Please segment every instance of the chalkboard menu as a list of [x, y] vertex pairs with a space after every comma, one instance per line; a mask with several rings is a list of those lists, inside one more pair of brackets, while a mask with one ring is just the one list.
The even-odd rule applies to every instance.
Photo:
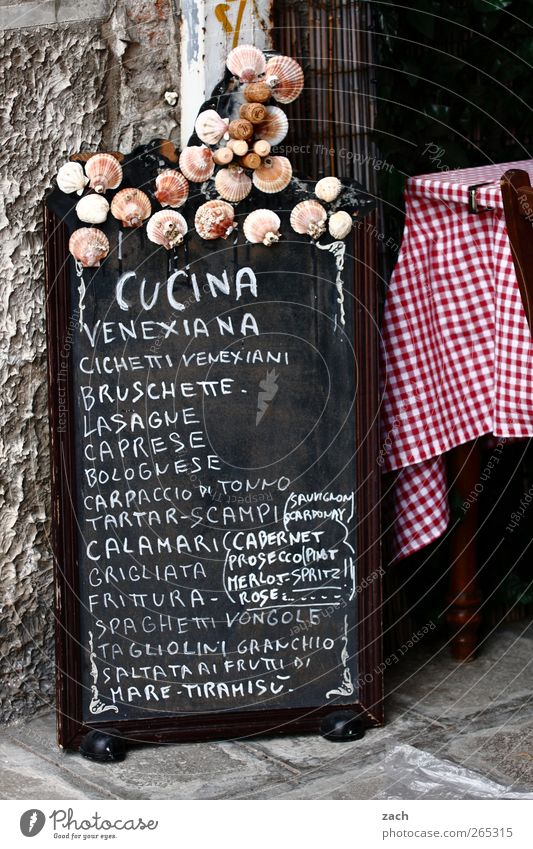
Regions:
[[[206, 242], [191, 228], [180, 248], [171, 252], [148, 241], [145, 228], [124, 228], [111, 215], [102, 227], [113, 249], [98, 268], [84, 268], [66, 252], [69, 234], [76, 225], [72, 199], [55, 189], [48, 198], [46, 215], [49, 361], [58, 631], [57, 643], [59, 742], [75, 747], [86, 730], [111, 725], [132, 740], [172, 740], [315, 729], [326, 713], [350, 705], [370, 724], [380, 720], [379, 627], [379, 575], [374, 411], [376, 407], [374, 321], [358, 288], [358, 266], [351, 241], [341, 242], [326, 234], [315, 242], [290, 230], [289, 213], [297, 202], [312, 196], [312, 186], [294, 179], [282, 196], [261, 197], [281, 218], [284, 237], [277, 245], [248, 244], [239, 227], [228, 239]], [[155, 142], [127, 156], [123, 164], [126, 185], [144, 187], [167, 162], [168, 149]], [[372, 209], [371, 199], [357, 186], [346, 187], [343, 203], [365, 215]], [[199, 191], [187, 203], [188, 221], [207, 197]], [[254, 192], [239, 208], [238, 220], [259, 204]]]

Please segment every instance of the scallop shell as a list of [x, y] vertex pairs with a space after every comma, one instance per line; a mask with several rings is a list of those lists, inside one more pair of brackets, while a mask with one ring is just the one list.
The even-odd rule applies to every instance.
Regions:
[[238, 166], [229, 166], [218, 171], [215, 180], [215, 186], [221, 197], [228, 201], [238, 202], [246, 197], [250, 192], [252, 188], [252, 182], [249, 176]]
[[353, 226], [353, 220], [349, 213], [341, 210], [331, 215], [328, 225], [329, 232], [332, 237], [339, 240], [345, 239], [351, 231]]
[[192, 182], [199, 183], [206, 181], [213, 174], [214, 168], [214, 164], [212, 151], [204, 145], [200, 146], [192, 146], [184, 148], [179, 157], [179, 166], [186, 178]]
[[60, 167], [56, 177], [58, 188], [65, 193], [70, 194], [75, 192], [80, 196], [89, 181], [84, 172], [83, 167], [78, 163], [69, 161]]
[[177, 208], [183, 205], [188, 198], [189, 190], [189, 185], [185, 176], [175, 169], [164, 169], [156, 178], [156, 189], [154, 196], [162, 206], [169, 206]]
[[271, 87], [274, 99], [281, 103], [287, 104], [296, 99], [300, 94], [303, 88], [304, 82], [304, 75], [301, 67], [293, 58], [286, 56], [274, 56], [268, 62], [266, 66], [265, 79], [266, 83]]
[[111, 205], [111, 214], [120, 221], [124, 227], [140, 227], [145, 219], [149, 217], [151, 212], [151, 206], [148, 196], [140, 190], [135, 188], [126, 188], [118, 192], [113, 199]]
[[280, 234], [279, 230], [281, 223], [279, 216], [271, 210], [265, 209], [258, 209], [250, 213], [244, 221], [243, 226], [244, 235], [249, 242], [256, 244], [261, 243], [268, 246], [280, 240]]
[[316, 240], [325, 232], [326, 228], [327, 213], [323, 206], [317, 201], [313, 200], [306, 200], [296, 205], [291, 212], [290, 219], [291, 226], [297, 233], [310, 236]]
[[263, 54], [259, 49], [252, 45], [239, 45], [229, 52], [226, 64], [231, 73], [238, 78], [240, 82], [254, 82], [258, 77], [264, 73], [267, 65], [266, 60]]
[[100, 261], [108, 255], [110, 246], [106, 235], [100, 230], [96, 228], [79, 228], [72, 233], [69, 242], [69, 252], [85, 267], [96, 267], [100, 265]]
[[230, 204], [222, 200], [213, 200], [205, 203], [198, 208], [195, 217], [195, 228], [200, 237], [207, 240], [222, 238], [226, 239], [235, 228], [234, 219], [234, 209]]
[[81, 198], [76, 205], [76, 213], [79, 219], [85, 223], [93, 224], [97, 224], [105, 222], [110, 208], [107, 200], [103, 196], [92, 193]]
[[262, 166], [253, 171], [253, 182], [257, 189], [266, 193], [276, 193], [283, 190], [290, 182], [292, 175], [292, 167], [290, 162], [286, 157], [280, 156], [269, 156], [264, 159]]
[[338, 198], [342, 190], [342, 183], [338, 178], [329, 176], [331, 177], [325, 177], [318, 181], [315, 187], [315, 195], [321, 200], [327, 202], [332, 202]]
[[195, 130], [197, 135], [201, 141], [208, 145], [214, 145], [218, 143], [227, 132], [229, 119], [224, 119], [213, 109], [208, 109], [198, 115], [195, 124]]
[[85, 164], [85, 171], [89, 179], [91, 188], [97, 193], [102, 194], [109, 190], [118, 188], [122, 180], [122, 167], [115, 157], [106, 153], [99, 153], [91, 157]]
[[170, 250], [182, 244], [188, 228], [185, 218], [179, 213], [173, 210], [163, 210], [154, 214], [149, 220], [147, 224], [147, 236], [149, 240]]
[[267, 106], [267, 118], [262, 122], [255, 126], [255, 134], [258, 139], [265, 140], [269, 142], [271, 146], [279, 144], [286, 136], [289, 128], [289, 121], [284, 111], [278, 107], [272, 106]]

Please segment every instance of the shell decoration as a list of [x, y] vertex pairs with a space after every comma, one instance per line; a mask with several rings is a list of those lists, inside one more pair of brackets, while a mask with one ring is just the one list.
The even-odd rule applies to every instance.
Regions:
[[335, 177], [325, 177], [318, 181], [315, 187], [315, 193], [318, 199], [329, 203], [337, 199], [341, 193], [343, 187], [341, 181]]
[[229, 52], [226, 62], [226, 66], [234, 76], [238, 78], [241, 83], [251, 83], [256, 81], [258, 77], [264, 74], [267, 66], [266, 60], [262, 52], [256, 47], [252, 45], [239, 45]]
[[135, 188], [125, 188], [118, 192], [112, 200], [111, 209], [112, 215], [121, 222], [124, 227], [140, 227], [145, 219], [149, 218], [151, 211], [151, 205], [148, 196], [140, 190]]
[[213, 200], [205, 203], [198, 208], [195, 217], [195, 229], [202, 239], [209, 240], [220, 238], [226, 239], [235, 228], [234, 219], [234, 209], [230, 204], [222, 200]]
[[254, 125], [248, 120], [244, 118], [239, 118], [230, 122], [228, 129], [229, 134], [232, 139], [241, 140], [250, 140], [254, 134]]
[[103, 196], [92, 193], [81, 198], [76, 205], [76, 213], [81, 222], [92, 224], [99, 224], [106, 221], [109, 211], [109, 203]]
[[267, 116], [267, 112], [266, 108], [263, 104], [254, 102], [244, 103], [240, 108], [240, 117], [248, 121], [254, 125], [259, 124], [265, 120]]
[[59, 168], [56, 179], [58, 187], [62, 192], [69, 194], [76, 192], [79, 196], [82, 194], [85, 187], [88, 183], [89, 179], [85, 174], [83, 168], [80, 163], [74, 162], [67, 162]]
[[122, 180], [123, 172], [120, 164], [115, 157], [110, 154], [104, 153], [98, 153], [91, 157], [85, 164], [85, 171], [88, 177], [91, 188], [99, 194], [104, 194], [106, 191], [118, 188]]
[[102, 231], [96, 228], [85, 228], [76, 229], [72, 234], [69, 241], [69, 250], [76, 260], [80, 262], [83, 267], [98, 267], [101, 261], [108, 255], [110, 247], [107, 237]]
[[222, 199], [236, 203], [244, 199], [251, 192], [252, 186], [252, 181], [240, 166], [235, 166], [231, 165], [227, 168], [220, 169], [217, 174], [215, 180], [215, 186]]
[[163, 210], [154, 214], [149, 220], [147, 224], [147, 236], [149, 240], [156, 244], [161, 245], [170, 251], [183, 243], [185, 235], [188, 229], [186, 220], [180, 213], [173, 210]]
[[204, 145], [200, 146], [192, 146], [184, 148], [179, 157], [179, 166], [181, 171], [187, 179], [192, 182], [199, 183], [204, 182], [212, 176], [215, 166], [212, 151]]
[[286, 188], [290, 182], [292, 175], [292, 167], [290, 162], [286, 157], [280, 156], [268, 156], [263, 160], [263, 164], [253, 172], [253, 182], [257, 189], [265, 193], [271, 194], [279, 192]]
[[290, 223], [294, 231], [300, 234], [309, 236], [314, 239], [318, 239], [326, 230], [327, 213], [323, 206], [317, 201], [313, 200], [306, 200], [296, 205], [291, 212], [290, 219]]
[[265, 120], [255, 126], [255, 133], [258, 139], [265, 140], [272, 146], [279, 144], [286, 137], [289, 127], [289, 121], [284, 111], [278, 107], [272, 106], [267, 106], [267, 116]]
[[198, 115], [195, 124], [195, 130], [198, 137], [202, 142], [208, 145], [216, 145], [224, 136], [228, 130], [229, 119], [224, 119], [213, 109], [208, 109]]
[[164, 169], [156, 178], [156, 189], [154, 196], [161, 205], [177, 208], [181, 206], [186, 202], [189, 192], [189, 185], [185, 176], [175, 169]]
[[254, 244], [261, 244], [269, 246], [279, 241], [280, 237], [280, 231], [281, 222], [279, 216], [271, 210], [265, 209], [258, 209], [250, 213], [243, 222], [243, 231], [245, 236], [248, 241]]
[[270, 58], [266, 66], [265, 77], [265, 81], [272, 90], [272, 94], [275, 100], [281, 103], [286, 104], [290, 103], [296, 99], [300, 94], [303, 88], [304, 82], [304, 74], [300, 64], [290, 57], [278, 55]]
[[328, 229], [331, 236], [338, 240], [344, 240], [352, 230], [353, 222], [352, 218], [348, 212], [342, 210], [336, 212], [331, 215], [328, 224]]

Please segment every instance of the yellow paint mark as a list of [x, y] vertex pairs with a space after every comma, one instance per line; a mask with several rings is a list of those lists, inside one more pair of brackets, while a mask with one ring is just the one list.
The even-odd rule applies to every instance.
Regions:
[[233, 33], [233, 41], [232, 46], [233, 48], [238, 45], [244, 12], [247, 4], [248, 0], [238, 0], [239, 6], [237, 13], [235, 27], [228, 18], [227, 13], [230, 9], [229, 3], [237, 2], [237, 0], [229, 0], [228, 3], [221, 3], [215, 7], [215, 15], [217, 19], [221, 24], [225, 33]]

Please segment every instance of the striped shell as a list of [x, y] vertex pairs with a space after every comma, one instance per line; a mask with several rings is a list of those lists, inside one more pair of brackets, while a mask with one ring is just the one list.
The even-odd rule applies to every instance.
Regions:
[[183, 205], [188, 198], [189, 190], [189, 185], [185, 176], [175, 169], [164, 169], [156, 178], [156, 189], [154, 196], [162, 206], [168, 206], [177, 208]]
[[264, 209], [258, 209], [250, 213], [243, 222], [243, 231], [245, 236], [248, 241], [254, 244], [262, 244], [269, 246], [279, 241], [280, 237], [279, 229], [281, 225], [280, 217], [273, 210]]
[[80, 196], [89, 181], [88, 177], [84, 174], [83, 167], [78, 163], [69, 161], [60, 167], [56, 177], [58, 188], [63, 192], [69, 194], [76, 192]]
[[96, 267], [100, 265], [100, 261], [108, 255], [110, 247], [109, 242], [105, 234], [100, 230], [96, 228], [81, 228], [74, 231], [71, 236], [69, 242], [69, 252], [80, 262], [83, 267]]
[[286, 137], [289, 127], [289, 121], [284, 111], [278, 107], [274, 106], [267, 106], [267, 116], [265, 120], [255, 126], [255, 134], [257, 138], [268, 141], [272, 147], [278, 144]]
[[328, 224], [329, 233], [333, 238], [341, 240], [347, 237], [351, 231], [353, 226], [353, 220], [349, 213], [341, 210], [336, 212], [330, 216]]
[[325, 202], [332, 202], [338, 198], [343, 188], [341, 181], [335, 177], [330, 176], [323, 178], [316, 183], [315, 190], [316, 197]]
[[229, 52], [226, 62], [227, 67], [234, 76], [238, 78], [241, 83], [247, 83], [254, 82], [261, 75], [265, 73], [267, 64], [264, 55], [259, 49], [252, 45], [239, 45]]
[[317, 239], [325, 232], [326, 228], [327, 213], [323, 206], [317, 201], [313, 200], [306, 200], [296, 205], [291, 212], [290, 221], [293, 230], [299, 234], [311, 236], [313, 239]]
[[235, 228], [234, 219], [234, 210], [230, 203], [220, 200], [213, 200], [205, 203], [198, 208], [195, 217], [195, 228], [200, 237], [206, 240], [211, 240], [219, 238], [227, 238]]
[[304, 82], [304, 75], [301, 67], [293, 58], [286, 56], [274, 56], [267, 62], [265, 80], [272, 90], [273, 98], [281, 103], [287, 104], [295, 100], [300, 94], [303, 88]]
[[253, 171], [253, 182], [257, 189], [266, 193], [276, 193], [285, 189], [290, 182], [292, 175], [292, 167], [290, 162], [286, 157], [280, 156], [269, 156], [264, 159], [262, 166]]
[[250, 192], [252, 188], [252, 182], [249, 176], [245, 173], [241, 167], [231, 165], [227, 168], [223, 168], [218, 171], [215, 180], [215, 186], [221, 197], [228, 201], [236, 203], [245, 198]]
[[110, 207], [108, 202], [103, 196], [92, 193], [81, 198], [76, 205], [76, 213], [79, 219], [85, 223], [94, 224], [102, 223], [106, 221]]
[[147, 236], [149, 240], [170, 250], [182, 244], [188, 228], [186, 220], [180, 213], [173, 210], [164, 210], [155, 213], [149, 220], [147, 224]]
[[91, 157], [85, 164], [85, 171], [89, 179], [90, 185], [96, 193], [103, 194], [109, 190], [118, 188], [122, 180], [123, 173], [121, 165], [114, 156], [106, 153], [98, 153]]
[[214, 170], [213, 152], [207, 147], [202, 145], [200, 146], [192, 146], [184, 148], [179, 157], [179, 165], [182, 172], [186, 178], [192, 182], [199, 183], [203, 182], [210, 178]]
[[197, 135], [201, 141], [208, 145], [214, 145], [218, 143], [227, 132], [228, 128], [229, 119], [224, 119], [213, 109], [208, 109], [198, 115], [195, 124], [195, 130]]
[[118, 192], [114, 197], [111, 204], [111, 214], [120, 221], [124, 227], [140, 227], [145, 219], [149, 217], [151, 212], [151, 205], [148, 196], [140, 190], [135, 188], [127, 188]]

